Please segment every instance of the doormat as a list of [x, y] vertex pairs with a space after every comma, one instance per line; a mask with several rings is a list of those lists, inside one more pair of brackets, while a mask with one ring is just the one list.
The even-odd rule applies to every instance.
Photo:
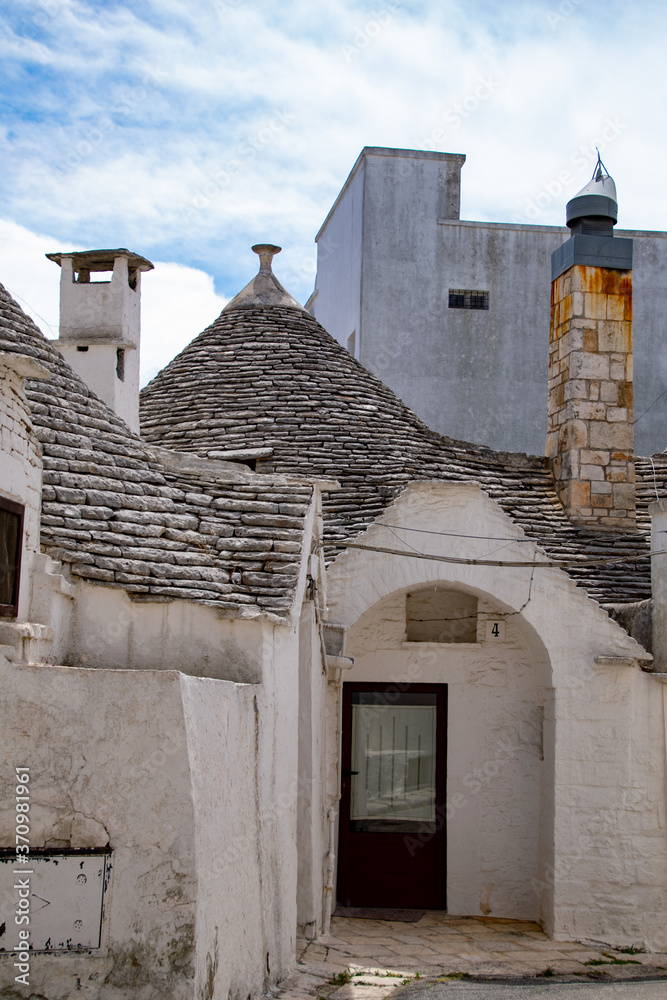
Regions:
[[341, 917], [387, 921], [394, 921], [410, 923], [418, 922], [425, 915], [425, 910], [380, 908], [358, 907], [348, 907], [338, 906], [334, 912], [334, 916]]

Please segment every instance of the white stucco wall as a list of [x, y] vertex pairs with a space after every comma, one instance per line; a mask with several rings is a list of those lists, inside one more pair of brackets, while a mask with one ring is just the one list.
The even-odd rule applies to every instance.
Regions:
[[323, 932], [325, 869], [325, 859], [328, 849], [327, 803], [325, 762], [326, 758], [326, 729], [324, 724], [327, 700], [327, 680], [322, 668], [322, 652], [313, 603], [309, 601], [304, 604], [299, 629], [298, 764], [299, 797], [298, 802], [298, 857], [297, 922], [299, 935], [311, 939]]
[[[31, 989], [51, 1000], [67, 1000], [76, 993], [77, 979], [87, 980], [88, 995], [95, 997], [104, 988], [110, 997], [124, 1000], [143, 987], [147, 997], [187, 998], [194, 967], [193, 938], [195, 920], [196, 860], [194, 852], [194, 819], [179, 678], [175, 672], [134, 674], [55, 667], [8, 666], [1, 669], [5, 699], [0, 736], [3, 760], [8, 762], [3, 778], [0, 842], [5, 849], [14, 845], [13, 774], [14, 763], [31, 767], [30, 849], [111, 846], [113, 870], [103, 934], [103, 952], [84, 956], [34, 954], [31, 959]], [[12, 956], [0, 956], [0, 981], [5, 988], [13, 984]], [[7, 935], [12, 948], [14, 935], [10, 917]]]
[[259, 683], [262, 679], [267, 637], [272, 635], [273, 625], [265, 618], [230, 618], [213, 607], [190, 601], [133, 601], [122, 588], [94, 584], [69, 575], [65, 565], [61, 569], [73, 590], [73, 597], [67, 601], [66, 614], [61, 607], [63, 600], [60, 595], [43, 594], [38, 607], [40, 620], [53, 627], [55, 635], [49, 654], [50, 661], [85, 667], [116, 669], [127, 668], [161, 670], [177, 669], [185, 674], [213, 677], [246, 683]]
[[403, 683], [436, 683], [448, 685], [447, 850], [447, 911], [453, 914], [471, 914], [533, 919], [539, 918], [539, 901], [532, 884], [538, 875], [538, 860], [542, 739], [542, 715], [545, 692], [536, 677], [526, 646], [511, 618], [507, 620], [504, 640], [486, 640], [484, 621], [498, 609], [486, 599], [478, 602], [478, 643], [405, 643], [405, 592], [398, 592], [377, 603], [357, 621], [348, 634], [347, 653], [355, 659], [354, 668], [345, 673], [345, 681], [369, 681]]
[[364, 165], [363, 161], [353, 173], [340, 197], [335, 209], [329, 217], [317, 238], [318, 275], [324, 276], [316, 284], [316, 298], [311, 300], [311, 313], [347, 348], [349, 336], [355, 333], [355, 357], [360, 358], [361, 342], [361, 303], [364, 178]]
[[[31, 767], [31, 849], [111, 846], [113, 868], [100, 951], [85, 955], [33, 954], [31, 961], [31, 990], [52, 1000], [69, 1000], [85, 980], [87, 997], [109, 1000], [229, 1000], [261, 993], [289, 969], [294, 957], [296, 914], [296, 794], [290, 786], [296, 776], [296, 732], [288, 709], [296, 700], [294, 631], [278, 638], [270, 665], [273, 680], [267, 688], [183, 675], [175, 671], [135, 671], [13, 665], [0, 667], [5, 698], [0, 737], [2, 758], [9, 763], [2, 778], [0, 848], [14, 845], [13, 764]], [[12, 956], [0, 954], [0, 988], [13, 986]], [[13, 914], [3, 914], [11, 939]]]
[[[499, 660], [485, 650], [436, 650], [430, 676], [449, 682], [472, 728], [490, 726], [490, 735], [453, 730], [450, 735], [450, 792], [477, 763], [495, 755], [494, 741], [507, 731], [518, 756], [507, 761], [510, 771], [517, 763], [523, 790], [504, 807], [491, 783], [450, 818], [455, 841], [464, 832], [467, 816], [478, 815], [477, 842], [464, 853], [475, 887], [473, 913], [479, 913], [479, 887], [492, 882], [490, 900], [493, 916], [513, 915], [494, 908], [494, 898], [517, 908], [526, 906], [531, 892], [539, 900], [535, 911], [550, 934], [560, 939], [591, 938], [624, 945], [641, 943], [652, 949], [667, 947], [667, 832], [665, 826], [665, 733], [661, 684], [637, 665], [648, 655], [559, 569], [463, 565], [350, 549], [328, 568], [329, 619], [352, 627], [384, 602], [398, 600], [399, 593], [429, 583], [443, 583], [476, 593], [490, 607], [505, 613], [509, 642]], [[514, 523], [474, 484], [414, 483], [390, 506], [383, 521], [447, 534], [406, 535], [410, 546], [431, 554], [470, 559], [487, 557], [493, 549], [507, 563], [545, 559]], [[509, 857], [516, 858], [509, 840], [518, 836], [534, 861], [537, 840], [537, 878], [525, 885], [528, 865], [515, 869], [517, 878], [508, 877], [505, 853], [495, 854], [484, 833], [492, 815], [502, 818]], [[371, 640], [369, 634], [353, 672], [371, 672], [378, 680], [403, 667], [412, 650], [388, 650], [382, 659], [372, 650], [379, 629]], [[395, 532], [375, 524], [356, 541], [376, 547], [399, 548]], [[536, 760], [540, 705], [544, 705], [543, 762]], [[335, 726], [330, 722], [328, 735], [329, 761], [337, 756]], [[532, 830], [538, 782], [540, 786], [539, 837]], [[492, 865], [508, 880], [501, 886], [485, 875]], [[475, 708], [485, 712], [483, 720], [474, 723]], [[452, 727], [460, 726], [453, 709], [449, 709]], [[391, 621], [395, 623], [398, 605], [394, 603]], [[508, 539], [498, 553], [498, 539]]]
[[[16, 370], [16, 366], [28, 371], [32, 362], [17, 355], [1, 355], [0, 360], [0, 493], [8, 498], [25, 506], [21, 580], [20, 581], [18, 618], [27, 618], [29, 613], [29, 596], [32, 567], [39, 548], [39, 522], [41, 506], [42, 465], [41, 450], [33, 429], [23, 388], [23, 375]], [[41, 366], [35, 365], [37, 375]]]

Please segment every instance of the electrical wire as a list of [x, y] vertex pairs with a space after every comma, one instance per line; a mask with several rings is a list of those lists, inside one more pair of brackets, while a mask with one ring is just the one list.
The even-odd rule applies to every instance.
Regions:
[[365, 545], [360, 543], [347, 542], [345, 548], [402, 556], [446, 563], [495, 567], [532, 568], [538, 568], [581, 569], [632, 562], [643, 562], [652, 556], [667, 554], [667, 550], [660, 550], [653, 552], [592, 560], [579, 560], [559, 561], [555, 560], [537, 561], [507, 561], [469, 558], [422, 553], [415, 550], [411, 551], [393, 549], [386, 547]]
[[[373, 525], [418, 533], [447, 537], [463, 538], [487, 541], [494, 541], [539, 544], [539, 540], [531, 537], [489, 536], [447, 531], [439, 531], [432, 529], [426, 529], [410, 527], [406, 525], [398, 525], [380, 521], [375, 521]], [[627, 540], [628, 534], [605, 534], [604, 541]]]

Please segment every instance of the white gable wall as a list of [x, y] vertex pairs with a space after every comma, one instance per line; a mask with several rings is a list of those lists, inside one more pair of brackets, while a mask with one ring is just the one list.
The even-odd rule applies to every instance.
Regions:
[[[357, 630], [357, 662], [347, 678], [388, 680], [414, 662], [425, 674], [414, 679], [451, 683], [449, 793], [472, 792], [462, 781], [496, 755], [501, 732], [511, 734], [506, 765], [524, 785], [504, 806], [492, 780], [464, 804], [450, 799], [450, 903], [474, 915], [490, 904], [492, 916], [524, 915], [529, 906], [555, 938], [589, 937], [623, 945], [641, 943], [654, 950], [667, 945], [667, 839], [665, 827], [665, 743], [661, 685], [637, 665], [650, 657], [560, 570], [549, 568], [532, 568], [464, 565], [349, 549], [328, 568], [328, 618]], [[532, 542], [522, 541], [522, 531], [474, 484], [412, 483], [384, 513], [383, 522], [447, 533], [430, 535], [406, 534], [375, 524], [354, 541], [376, 547], [415, 549], [448, 557], [501, 559], [508, 562], [546, 559]], [[508, 612], [506, 649], [498, 658], [483, 642], [478, 650], [435, 649], [433, 662], [400, 644], [399, 613], [406, 590], [436, 581], [481, 595], [484, 607]], [[543, 762], [536, 760], [540, 710], [544, 707]], [[489, 830], [502, 817], [503, 842], [494, 844]], [[533, 828], [536, 821], [534, 798], [540, 785], [539, 835]], [[512, 844], [519, 836], [528, 854], [520, 860]], [[391, 633], [395, 644], [390, 650], [376, 645]], [[464, 831], [473, 832], [474, 844], [464, 849]], [[537, 872], [534, 885], [530, 874], [537, 851]], [[499, 771], [493, 782], [512, 783]], [[329, 729], [329, 747], [336, 747], [336, 735]], [[460, 717], [479, 732], [467, 733]], [[462, 875], [456, 871], [456, 863], [467, 865]]]

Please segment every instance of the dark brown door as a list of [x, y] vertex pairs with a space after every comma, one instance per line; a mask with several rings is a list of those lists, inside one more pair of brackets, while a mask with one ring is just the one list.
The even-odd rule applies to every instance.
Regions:
[[339, 849], [339, 903], [348, 906], [445, 909], [445, 808], [447, 685], [381, 685], [369, 683], [346, 683], [343, 689], [342, 792], [341, 801]]

